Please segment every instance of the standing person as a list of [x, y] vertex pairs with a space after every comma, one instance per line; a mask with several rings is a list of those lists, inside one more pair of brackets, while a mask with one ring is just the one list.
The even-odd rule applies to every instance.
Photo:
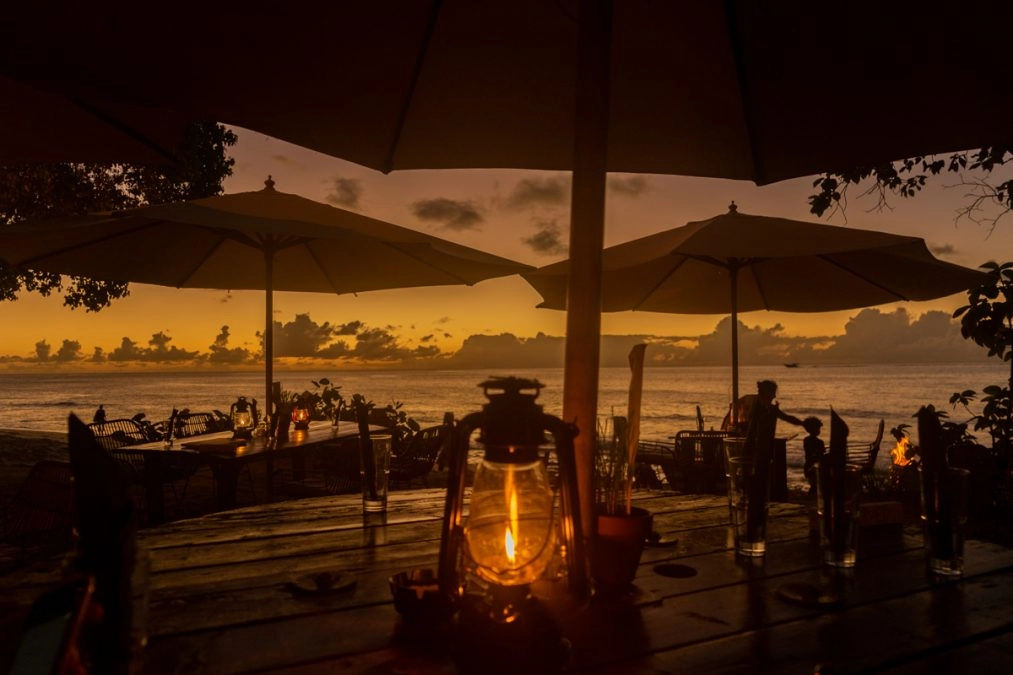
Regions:
[[106, 413], [104, 410], [104, 405], [100, 404], [98, 408], [95, 412], [93, 416], [93, 423], [104, 423], [106, 420]]
[[818, 418], [810, 416], [804, 419], [802, 425], [809, 435], [803, 441], [803, 448], [805, 457], [804, 466], [804, 474], [809, 483], [809, 496], [816, 495], [816, 473], [815, 466], [820, 462], [825, 450], [825, 443], [819, 436], [823, 424]]

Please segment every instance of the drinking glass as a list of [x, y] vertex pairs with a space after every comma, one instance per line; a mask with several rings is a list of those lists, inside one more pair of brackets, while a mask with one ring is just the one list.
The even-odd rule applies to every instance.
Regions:
[[954, 467], [944, 467], [939, 473], [937, 481], [928, 480], [923, 466], [919, 466], [922, 476], [922, 492], [921, 511], [928, 568], [930, 573], [941, 576], [953, 577], [962, 575], [966, 521], [967, 492], [970, 471]]
[[769, 503], [769, 471], [757, 471], [757, 465], [754, 460], [741, 457], [733, 457], [728, 459], [728, 491], [729, 505], [736, 552], [741, 555], [751, 557], [760, 557], [765, 556], [767, 515]]
[[859, 527], [861, 484], [861, 466], [853, 464], [845, 464], [843, 476], [835, 477], [829, 465], [822, 463], [816, 465], [817, 499], [817, 512], [820, 528], [820, 537], [823, 562], [831, 567], [853, 567], [856, 561], [857, 543], [857, 534]]
[[360, 467], [360, 473], [362, 481], [362, 488], [363, 508], [364, 512], [384, 512], [387, 508], [387, 504], [392, 438], [391, 434], [376, 434], [370, 436], [372, 448], [372, 453], [364, 452], [361, 458]]

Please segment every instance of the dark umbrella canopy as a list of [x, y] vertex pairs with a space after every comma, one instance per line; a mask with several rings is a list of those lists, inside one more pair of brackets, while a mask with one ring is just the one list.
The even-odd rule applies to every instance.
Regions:
[[766, 183], [836, 168], [1013, 139], [1007, 113], [1013, 106], [1013, 92], [1003, 86], [1009, 57], [1003, 40], [963, 43], [960, 36], [977, 35], [984, 25], [1013, 25], [1011, 3], [945, 3], [929, 11], [906, 3], [860, 2], [848, 6], [798, 1], [667, 2], [655, 0], [376, 0], [313, 5], [250, 2], [228, 9], [183, 0], [153, 21], [132, 2], [113, 0], [100, 6], [69, 2], [56, 13], [47, 3], [16, 3], [4, 12], [11, 34], [0, 61], [6, 73], [91, 103], [115, 97], [241, 126], [380, 170], [483, 167], [570, 170], [574, 165], [574, 139], [587, 117], [573, 115], [579, 98], [581, 20], [599, 10], [608, 24], [604, 41], [593, 48], [604, 53], [609, 81], [600, 83], [608, 101], [605, 170], [721, 177]]
[[[964, 42], [987, 26], [1013, 25], [1013, 2], [944, 3], [931, 8], [864, 0], [846, 6], [800, 1], [667, 2], [656, 0], [383, 0], [316, 4], [251, 2], [229, 9], [181, 0], [153, 21], [132, 2], [113, 0], [99, 7], [73, 2], [55, 11], [46, 3], [16, 3], [4, 13], [8, 39], [0, 59], [0, 72], [89, 101], [125, 100], [248, 128], [382, 171], [421, 168], [523, 168], [573, 171], [570, 247], [572, 263], [564, 378], [563, 417], [590, 430], [597, 412], [600, 254], [603, 238], [606, 171], [664, 173], [752, 180], [760, 184], [841, 168], [1013, 141], [1007, 112], [1013, 108], [1013, 88], [996, 85], [1008, 79], [1008, 46], [1000, 38]], [[591, 434], [576, 438], [584, 523], [590, 522]]]
[[0, 228], [0, 254], [13, 265], [70, 275], [81, 275], [106, 280], [147, 283], [182, 288], [248, 289], [266, 290], [265, 345], [267, 400], [271, 401], [273, 290], [337, 293], [442, 285], [473, 284], [483, 280], [531, 270], [529, 266], [393, 224], [275, 190], [271, 179], [264, 190], [133, 209], [118, 214], [39, 223], [27, 223]]
[[121, 102], [101, 101], [84, 102], [28, 85], [0, 74], [0, 165], [70, 162], [165, 164], [175, 161], [177, 149], [190, 118], [174, 111]]
[[[602, 311], [638, 310], [671, 313], [704, 314], [731, 313], [732, 321], [733, 400], [738, 400], [737, 312], [765, 310], [793, 312], [819, 312], [858, 308], [893, 302], [929, 300], [960, 292], [983, 282], [984, 273], [935, 259], [921, 238], [795, 220], [739, 213], [734, 206], [727, 213], [607, 248], [603, 250]], [[566, 310], [569, 261], [561, 261], [522, 275], [543, 297], [542, 307]]]

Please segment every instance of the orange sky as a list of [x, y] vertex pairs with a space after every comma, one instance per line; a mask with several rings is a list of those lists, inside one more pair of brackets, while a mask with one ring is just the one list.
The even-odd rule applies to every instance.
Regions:
[[[353, 210], [537, 266], [565, 258], [565, 252], [537, 252], [527, 240], [551, 242], [553, 232], [565, 246], [568, 231], [569, 183], [567, 174], [521, 171], [466, 170], [402, 172], [386, 175], [239, 129], [239, 143], [231, 151], [236, 160], [234, 174], [225, 184], [227, 193], [261, 189], [268, 174], [272, 175], [277, 189], [321, 201], [350, 205]], [[37, 341], [44, 340], [55, 350], [67, 339], [79, 341], [84, 356], [101, 347], [106, 353], [120, 345], [125, 336], [143, 345], [160, 330], [171, 338], [171, 346], [206, 352], [223, 325], [230, 326], [230, 346], [257, 349], [255, 332], [263, 328], [263, 293], [184, 290], [134, 284], [131, 296], [96, 314], [63, 308], [61, 299], [26, 295], [16, 303], [0, 303], [0, 357], [33, 358]], [[316, 323], [359, 321], [376, 328], [388, 328], [406, 348], [433, 343], [451, 353], [471, 334], [564, 335], [564, 313], [534, 308], [540, 297], [519, 277], [486, 281], [475, 286], [367, 292], [357, 296], [275, 293], [275, 319], [286, 323], [307, 312]], [[805, 178], [759, 188], [747, 182], [665, 176], [613, 174], [607, 203], [606, 246], [722, 213], [733, 199], [744, 213], [816, 220], [806, 205], [813, 180]], [[967, 202], [964, 187], [942, 188], [957, 183], [956, 175], [937, 177], [925, 194], [911, 200], [892, 199], [890, 211], [874, 212], [874, 198], [861, 198], [854, 189], [846, 216], [839, 215], [823, 222], [924, 237], [938, 257], [973, 268], [986, 260], [1008, 260], [1013, 252], [1013, 225], [1007, 218], [993, 233], [965, 220], [954, 223], [956, 209]], [[626, 312], [603, 315], [603, 334], [697, 335], [712, 332], [721, 317]], [[739, 317], [750, 326], [784, 324], [786, 334], [801, 336], [839, 335], [856, 310], [822, 314], [745, 313]], [[934, 302], [905, 304], [914, 317], [929, 309], [953, 310], [965, 300], [962, 294]]]

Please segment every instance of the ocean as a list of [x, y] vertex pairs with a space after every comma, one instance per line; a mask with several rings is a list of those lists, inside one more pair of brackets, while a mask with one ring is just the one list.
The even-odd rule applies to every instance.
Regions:
[[[972, 364], [840, 365], [786, 367], [750, 366], [740, 367], [740, 394], [755, 393], [755, 381], [772, 378], [779, 384], [778, 399], [782, 410], [801, 418], [812, 415], [822, 418], [828, 430], [831, 407], [849, 424], [851, 441], [873, 440], [879, 419], [885, 420], [887, 430], [900, 424], [911, 424], [920, 405], [932, 404], [960, 421], [968, 416], [965, 411], [952, 409], [948, 402], [951, 393], [1005, 382], [1009, 376], [1009, 365], [998, 361]], [[87, 422], [101, 403], [110, 419], [144, 412], [150, 420], [166, 419], [173, 407], [202, 411], [217, 409], [226, 412], [239, 395], [263, 399], [263, 373], [204, 372], [198, 373], [166, 372], [64, 373], [60, 374], [0, 373], [0, 428], [64, 432], [68, 413], [73, 412]], [[485, 400], [478, 385], [490, 376], [514, 375], [538, 380], [545, 386], [539, 400], [548, 414], [561, 415], [563, 369], [537, 368], [528, 370], [362, 371], [275, 371], [275, 377], [286, 391], [313, 390], [312, 381], [325, 377], [339, 386], [346, 399], [359, 392], [380, 406], [397, 400], [407, 414], [424, 426], [440, 422], [448, 410], [458, 418], [480, 409]], [[707, 427], [719, 427], [730, 400], [730, 373], [727, 367], [645, 368], [641, 423], [641, 439], [666, 440], [680, 430], [695, 428], [696, 405], [700, 407]], [[630, 376], [628, 368], [603, 368], [600, 374], [599, 414], [625, 414]], [[781, 421], [777, 433], [788, 438], [788, 462], [791, 482], [801, 481], [803, 430]], [[886, 446], [879, 461], [889, 462]]]

